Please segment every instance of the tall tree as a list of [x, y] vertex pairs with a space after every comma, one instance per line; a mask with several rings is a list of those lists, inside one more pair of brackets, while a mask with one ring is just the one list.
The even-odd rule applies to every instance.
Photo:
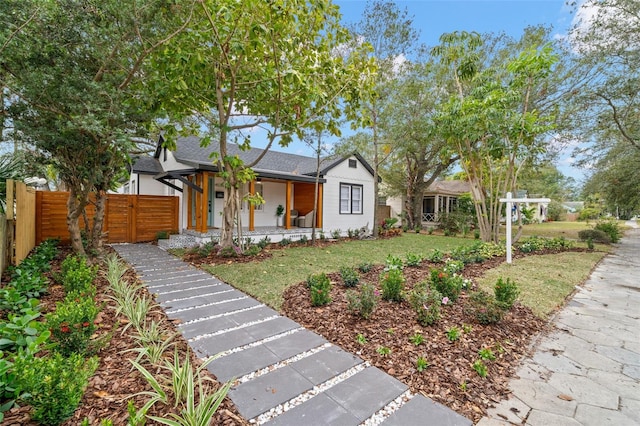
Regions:
[[441, 44], [435, 47], [432, 52], [441, 62], [449, 67], [451, 79], [455, 84], [456, 92], [442, 108], [438, 120], [441, 129], [461, 158], [461, 164], [470, 184], [481, 237], [485, 241], [498, 241], [501, 212], [501, 204], [499, 200], [506, 192], [515, 190], [519, 171], [525, 162], [544, 150], [544, 142], [540, 136], [552, 129], [552, 116], [540, 113], [535, 107], [536, 94], [544, 89], [544, 83], [551, 71], [556, 58], [550, 45], [528, 48], [515, 57], [502, 55], [503, 59], [483, 69], [480, 60], [482, 56], [482, 38], [476, 33], [457, 32], [441, 35]]
[[413, 229], [422, 225], [423, 194], [426, 188], [459, 159], [459, 155], [451, 148], [447, 141], [437, 129], [436, 118], [439, 105], [446, 101], [447, 92], [443, 88], [445, 84], [442, 66], [427, 57], [407, 67], [407, 72], [393, 83], [390, 107], [390, 126], [388, 130], [395, 140], [395, 147], [391, 159], [382, 172], [387, 192], [391, 195], [401, 196], [405, 199], [404, 212], [405, 225]]
[[52, 0], [44, 2], [36, 0], [9, 0], [2, 5], [0, 20], [3, 24], [11, 23], [14, 16], [28, 16], [23, 29], [0, 41], [4, 47], [0, 85], [7, 87], [12, 97], [10, 112], [16, 128], [24, 138], [45, 153], [56, 168], [69, 191], [67, 221], [73, 247], [76, 252], [84, 254], [79, 222], [90, 200], [90, 193], [95, 193], [95, 213], [88, 237], [91, 251], [100, 251], [103, 239], [102, 228], [107, 190], [111, 189], [124, 169], [134, 136], [146, 135], [152, 117], [142, 110], [139, 102], [153, 96], [145, 86], [137, 83], [148, 73], [148, 55], [164, 45], [187, 26], [192, 5], [190, 1], [148, 0], [105, 0], [98, 2], [78, 0]]
[[[173, 120], [182, 121], [194, 117], [208, 132], [202, 143], [208, 145], [215, 137], [216, 151], [214, 161], [225, 184], [225, 197], [221, 241], [223, 247], [233, 245], [234, 219], [239, 206], [241, 185], [255, 178], [252, 168], [274, 144], [288, 145], [294, 135], [301, 137], [304, 129], [326, 130], [339, 135], [338, 120], [342, 113], [342, 104], [346, 104], [347, 114], [354, 112], [361, 92], [366, 90], [373, 69], [371, 61], [366, 57], [367, 47], [362, 46], [342, 56], [337, 53], [349, 40], [349, 35], [340, 25], [338, 8], [328, 0], [298, 0], [283, 2], [256, 0], [202, 0], [198, 12], [198, 18], [188, 32], [182, 33], [173, 44], [154, 57], [157, 72], [147, 81], [159, 96], [159, 104]], [[241, 132], [258, 127], [266, 130], [268, 142], [261, 156], [246, 164], [229, 150], [229, 140], [238, 141], [242, 150], [251, 146], [251, 138]]]
[[[369, 142], [372, 154], [371, 159], [374, 172], [374, 206], [378, 206], [379, 190], [379, 177], [381, 166], [389, 156], [395, 140], [388, 127], [385, 128], [384, 112], [389, 106], [389, 100], [392, 93], [390, 82], [397, 78], [401, 71], [406, 60], [412, 53], [416, 46], [419, 34], [413, 27], [413, 21], [406, 9], [401, 11], [393, 1], [373, 0], [368, 2], [360, 22], [353, 25], [352, 30], [356, 40], [363, 40], [370, 43], [373, 47], [373, 55], [379, 70], [375, 82], [375, 93], [362, 104], [362, 118], [368, 129]], [[376, 208], [374, 212], [373, 236], [377, 237], [379, 221]]]

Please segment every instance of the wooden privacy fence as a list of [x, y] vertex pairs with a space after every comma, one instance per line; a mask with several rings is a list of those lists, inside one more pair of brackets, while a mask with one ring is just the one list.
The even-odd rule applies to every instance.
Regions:
[[0, 215], [0, 275], [9, 264], [19, 264], [29, 253], [35, 245], [35, 207], [36, 189], [28, 187], [24, 182], [17, 182], [10, 179], [6, 181], [6, 210], [4, 215]]
[[[106, 203], [103, 230], [106, 234], [107, 243], [121, 243], [128, 242], [133, 243], [154, 240], [159, 232], [178, 232], [179, 198], [174, 196], [134, 195], [122, 194], [108, 194]], [[35, 204], [36, 216], [35, 239], [38, 244], [48, 238], [59, 238], [63, 241], [69, 241], [70, 237], [66, 221], [68, 192], [59, 192], [37, 191]], [[87, 218], [91, 219], [95, 212], [93, 205], [89, 205], [86, 210]], [[81, 222], [81, 228], [85, 227]]]

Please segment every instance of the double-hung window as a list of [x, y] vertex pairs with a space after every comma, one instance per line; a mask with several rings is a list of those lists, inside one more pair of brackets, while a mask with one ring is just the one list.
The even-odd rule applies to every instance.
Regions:
[[340, 183], [340, 214], [363, 214], [363, 185], [348, 184]]

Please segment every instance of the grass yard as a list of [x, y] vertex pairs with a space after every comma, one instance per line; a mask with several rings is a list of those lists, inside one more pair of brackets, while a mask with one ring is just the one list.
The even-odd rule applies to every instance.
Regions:
[[509, 278], [517, 283], [521, 291], [518, 300], [524, 305], [530, 307], [537, 316], [546, 318], [562, 305], [567, 296], [573, 293], [575, 286], [580, 284], [586, 280], [594, 266], [607, 254], [598, 250], [597, 252], [566, 252], [550, 255], [538, 255], [517, 259], [510, 265], [504, 263], [497, 267], [486, 272], [483, 277], [478, 283], [480, 288], [492, 293], [494, 285], [498, 278]]
[[[583, 222], [560, 222], [546, 222], [538, 224], [532, 224], [524, 225], [523, 232], [523, 236], [537, 236], [554, 238], [563, 236], [568, 239], [573, 240], [578, 240], [578, 232], [585, 229], [591, 229], [594, 225]], [[502, 226], [502, 239], [506, 234], [506, 227]], [[517, 231], [517, 224], [514, 224], [512, 231], [514, 235]]]
[[376, 240], [349, 241], [321, 248], [315, 247], [299, 247], [273, 251], [273, 257], [260, 262], [235, 263], [201, 266], [206, 270], [222, 280], [247, 293], [275, 309], [279, 310], [282, 303], [282, 292], [289, 286], [304, 280], [311, 274], [323, 272], [336, 272], [343, 266], [355, 267], [363, 263], [382, 264], [389, 254], [404, 258], [408, 252], [428, 256], [434, 248], [446, 253], [457, 246], [473, 244], [473, 239], [458, 238], [409, 233], [405, 233], [398, 237]]

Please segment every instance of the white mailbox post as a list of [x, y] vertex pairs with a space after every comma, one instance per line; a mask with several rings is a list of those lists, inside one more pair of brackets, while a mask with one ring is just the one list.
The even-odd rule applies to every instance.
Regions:
[[507, 191], [507, 197], [499, 200], [501, 202], [506, 202], [507, 219], [506, 220], [506, 249], [507, 263], [510, 264], [512, 263], [512, 219], [511, 214], [513, 203], [518, 203], [522, 202], [527, 203], [549, 203], [551, 199], [547, 198], [512, 198], [512, 193]]

